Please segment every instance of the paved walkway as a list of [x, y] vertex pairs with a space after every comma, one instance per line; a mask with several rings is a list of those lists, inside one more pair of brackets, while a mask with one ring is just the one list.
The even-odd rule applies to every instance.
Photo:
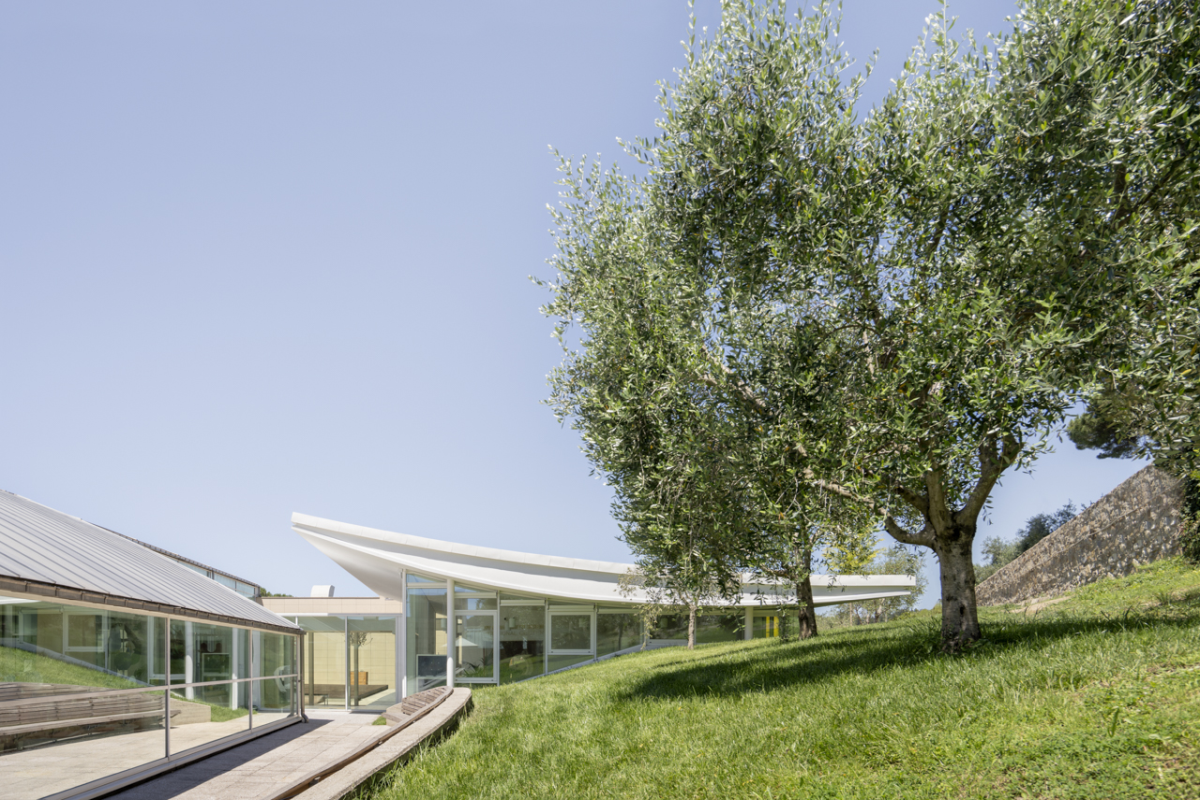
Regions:
[[[155, 729], [112, 736], [84, 737], [48, 746], [3, 754], [0, 758], [0, 794], [6, 800], [31, 800], [76, 787], [91, 781], [162, 758], [166, 749], [163, 729]], [[171, 729], [172, 744], [176, 751], [199, 746], [247, 729], [248, 719], [244, 717], [223, 722], [180, 725]], [[262, 724], [267, 715], [256, 715], [256, 723]]]
[[170, 798], [185, 800], [251, 800], [270, 797], [288, 785], [334, 762], [384, 734], [388, 727], [371, 725], [380, 713], [340, 713], [309, 710], [309, 723], [299, 723], [251, 741], [110, 796], [113, 800], [166, 800]]

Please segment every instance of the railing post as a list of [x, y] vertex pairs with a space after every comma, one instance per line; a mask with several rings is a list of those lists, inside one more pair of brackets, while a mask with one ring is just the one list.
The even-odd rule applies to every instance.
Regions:
[[[164, 689], [164, 722], [165, 744], [165, 758], [170, 758], [171, 751], [170, 742], [171, 708], [170, 710], [170, 689], [168, 680], [167, 688]], [[168, 662], [167, 671], [169, 675], [170, 667]]]
[[455, 583], [453, 579], [447, 578], [447, 633], [446, 637], [447, 659], [447, 674], [446, 685], [449, 690], [454, 690], [455, 666], [455, 639], [457, 628], [456, 620]]

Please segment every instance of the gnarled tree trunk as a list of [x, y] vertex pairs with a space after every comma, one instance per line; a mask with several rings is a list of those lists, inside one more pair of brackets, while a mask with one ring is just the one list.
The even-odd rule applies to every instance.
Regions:
[[798, 639], [803, 640], [817, 636], [817, 625], [815, 608], [810, 575], [806, 574], [805, 578], [796, 585], [797, 599], [799, 604], [798, 615]]
[[935, 539], [934, 549], [939, 561], [941, 586], [942, 620], [941, 634], [944, 651], [956, 652], [982, 636], [978, 619], [975, 588], [976, 584], [974, 567], [972, 559], [972, 547], [975, 533], [974, 526], [953, 525], [947, 530], [939, 532]]

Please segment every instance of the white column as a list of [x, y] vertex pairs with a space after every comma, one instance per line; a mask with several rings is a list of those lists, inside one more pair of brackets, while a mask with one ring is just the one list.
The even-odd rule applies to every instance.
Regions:
[[[184, 683], [195, 683], [194, 645], [193, 624], [191, 621], [186, 621], [184, 626], [185, 644], [185, 668]], [[194, 689], [190, 687], [185, 690], [185, 697], [190, 700], [195, 698]]]
[[[156, 618], [151, 615], [146, 617], [146, 652], [147, 674], [147, 681], [152, 683], [154, 675], [155, 653], [155, 626]], [[169, 683], [169, 679], [165, 682]]]
[[[239, 649], [240, 629], [234, 627], [232, 631], [231, 664], [231, 678], [236, 679], [243, 676], [239, 674], [238, 667]], [[239, 684], [233, 682], [230, 686], [230, 699], [229, 708], [236, 709], [238, 705]]]
[[753, 637], [753, 608], [748, 606], [745, 610], [744, 635], [744, 640], [751, 640]]
[[345, 691], [345, 710], [351, 709], [350, 700], [350, 653], [348, 617], [343, 617], [344, 631], [344, 669]]
[[593, 605], [590, 620], [590, 643], [593, 659], [594, 661], [598, 657], [597, 638], [597, 626], [598, 606]]
[[407, 570], [401, 569], [401, 589], [400, 594], [401, 614], [397, 621], [396, 670], [395, 682], [400, 700], [408, 695], [407, 677]]
[[[252, 631], [248, 634], [250, 638], [251, 660], [250, 675], [244, 677], [262, 676], [262, 637], [261, 632]], [[262, 682], [252, 682], [249, 702], [253, 705], [261, 703]], [[288, 672], [298, 671], [289, 667]]]
[[447, 578], [447, 634], [446, 638], [447, 654], [447, 688], [454, 690], [455, 666], [455, 637], [456, 631], [455, 608], [455, 584], [454, 580]]
[[544, 602], [544, 624], [543, 639], [544, 667], [543, 674], [549, 673], [549, 653], [551, 638], [550, 626], [551, 622], [549, 608], [549, 601], [547, 598]]

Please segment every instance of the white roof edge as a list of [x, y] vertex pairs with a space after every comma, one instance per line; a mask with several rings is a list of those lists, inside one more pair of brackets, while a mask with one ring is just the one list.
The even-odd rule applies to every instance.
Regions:
[[635, 566], [630, 564], [535, 554], [476, 545], [469, 545], [404, 534], [316, 517], [294, 512], [292, 516], [293, 525], [372, 539], [379, 539], [400, 545], [456, 555], [463, 555], [509, 562], [550, 567], [566, 567], [580, 570], [623, 575]]
[[[292, 526], [308, 529], [319, 535], [322, 531], [385, 541], [398, 545], [454, 555], [490, 559], [498, 561], [536, 566], [564, 568], [609, 574], [622, 575], [636, 569], [636, 565], [529, 553], [475, 545], [470, 545], [399, 533], [292, 512]], [[904, 575], [830, 575], [812, 574], [811, 583], [822, 588], [841, 587], [865, 587], [875, 585], [916, 585], [916, 577]], [[754, 576], [743, 575], [743, 583], [753, 585], [768, 585]], [[507, 591], [521, 591], [511, 588]]]

